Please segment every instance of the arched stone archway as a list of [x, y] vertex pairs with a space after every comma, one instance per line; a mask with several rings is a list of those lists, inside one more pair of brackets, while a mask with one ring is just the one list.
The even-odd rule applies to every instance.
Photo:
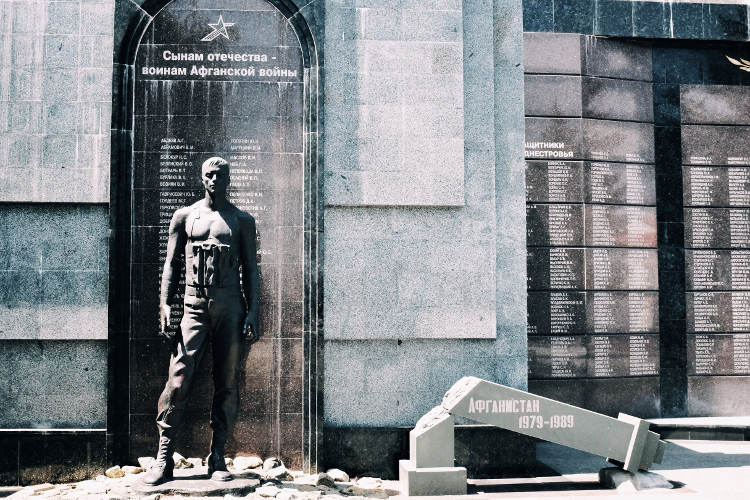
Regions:
[[[317, 236], [322, 226], [317, 169], [317, 53], [306, 18], [292, 1], [234, 0], [207, 3], [196, 0], [148, 2], [131, 12], [115, 42], [111, 224], [108, 447], [111, 461], [124, 462], [153, 452], [156, 443], [155, 404], [166, 377], [169, 343], [155, 335], [158, 285], [168, 220], [175, 208], [191, 203], [201, 195], [197, 175], [203, 158], [220, 153], [233, 163], [231, 200], [257, 217], [259, 237], [259, 260], [263, 283], [263, 339], [250, 349], [243, 370], [241, 408], [230, 451], [280, 456], [290, 465], [314, 470], [317, 462], [318, 420], [318, 339], [323, 328]], [[182, 433], [182, 451], [193, 456], [205, 454], [210, 436], [207, 426], [211, 391], [210, 356], [206, 356], [193, 392], [191, 409]]]

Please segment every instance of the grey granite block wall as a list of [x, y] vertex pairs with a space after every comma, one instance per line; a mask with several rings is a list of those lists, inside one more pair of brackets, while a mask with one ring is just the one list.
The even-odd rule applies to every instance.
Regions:
[[[461, 376], [472, 375], [518, 387], [526, 388], [526, 314], [525, 187], [523, 153], [523, 81], [520, 1], [510, 8], [506, 3], [483, 0], [462, 3], [463, 61], [463, 156], [464, 206], [427, 208], [326, 206], [325, 257], [325, 422], [332, 426], [384, 426], [413, 425], [420, 416], [439, 403], [444, 392]], [[326, 165], [337, 150], [330, 149], [332, 129], [326, 128]], [[327, 62], [331, 64], [333, 49], [326, 45]], [[330, 104], [326, 109], [326, 127], [330, 124]], [[422, 185], [408, 185], [405, 189], [420, 190]]]
[[462, 43], [463, 35], [461, 1], [441, 2], [346, 2], [326, 1], [326, 19], [325, 40], [326, 68], [324, 89], [326, 143], [325, 204], [341, 206], [459, 206], [464, 205], [464, 144], [462, 87], [463, 63]]
[[107, 231], [108, 212], [106, 207], [97, 205], [0, 204], [0, 234], [4, 235], [0, 243], [0, 339], [107, 339], [108, 236]]
[[0, 428], [54, 429], [67, 428], [104, 428], [106, 416], [106, 340], [0, 340], [0, 400], [4, 402], [0, 407]]
[[113, 13], [114, 0], [101, 2], [16, 0], [0, 2], [0, 202], [63, 202], [104, 203], [108, 201], [110, 135]]

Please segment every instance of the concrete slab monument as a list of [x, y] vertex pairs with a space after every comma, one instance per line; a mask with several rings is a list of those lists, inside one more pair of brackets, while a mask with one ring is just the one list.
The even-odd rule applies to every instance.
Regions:
[[453, 464], [453, 437], [452, 430], [454, 417], [461, 417], [510, 430], [530, 436], [606, 457], [610, 462], [631, 473], [646, 470], [654, 463], [661, 463], [666, 445], [657, 434], [648, 430], [649, 425], [647, 421], [621, 413], [617, 419], [564, 403], [474, 377], [464, 377], [454, 384], [445, 395], [441, 404], [426, 414], [410, 433], [410, 458], [399, 462], [401, 494], [411, 495], [466, 494], [466, 470]]

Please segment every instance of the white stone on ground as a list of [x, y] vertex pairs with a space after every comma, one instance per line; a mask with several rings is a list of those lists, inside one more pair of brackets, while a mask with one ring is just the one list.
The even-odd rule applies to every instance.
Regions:
[[348, 474], [343, 471], [339, 469], [330, 469], [326, 472], [335, 482], [348, 482], [350, 478]]
[[182, 469], [193, 468], [193, 464], [189, 462], [186, 458], [176, 451], [173, 455], [174, 467], [176, 469]]
[[254, 456], [236, 456], [234, 459], [234, 467], [238, 470], [244, 470], [257, 468], [263, 466], [263, 461], [260, 457]]
[[282, 461], [278, 458], [276, 457], [268, 457], [263, 463], [263, 470], [267, 471], [277, 467], [282, 466], [284, 465]]
[[293, 478], [284, 465], [279, 465], [263, 473], [263, 477], [267, 479], [274, 479], [282, 481], [287, 480], [292, 480]]
[[105, 471], [105, 476], [109, 478], [117, 478], [124, 477], [126, 473], [121, 469], [119, 465], [115, 465]]
[[274, 485], [265, 485], [256, 489], [255, 492], [261, 496], [266, 497], [274, 497], [281, 492], [281, 489]]
[[200, 458], [194, 457], [193, 458], [189, 458], [186, 460], [194, 466], [192, 467], [201, 467], [203, 464], [203, 460]]
[[600, 484], [605, 488], [616, 489], [620, 492], [631, 492], [637, 490], [651, 489], [655, 488], [670, 489], [674, 486], [665, 478], [659, 474], [647, 471], [639, 471], [634, 474], [628, 471], [615, 467], [609, 467], [599, 470], [599, 476]]
[[126, 474], [138, 474], [146, 471], [145, 470], [145, 469], [141, 467], [127, 465], [122, 467], [122, 471]]

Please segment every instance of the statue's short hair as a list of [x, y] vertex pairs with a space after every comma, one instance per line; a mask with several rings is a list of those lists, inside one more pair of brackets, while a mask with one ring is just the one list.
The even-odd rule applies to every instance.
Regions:
[[202, 169], [210, 167], [222, 167], [229, 168], [229, 162], [221, 157], [215, 156], [217, 157], [212, 157], [204, 161], [202, 165]]

